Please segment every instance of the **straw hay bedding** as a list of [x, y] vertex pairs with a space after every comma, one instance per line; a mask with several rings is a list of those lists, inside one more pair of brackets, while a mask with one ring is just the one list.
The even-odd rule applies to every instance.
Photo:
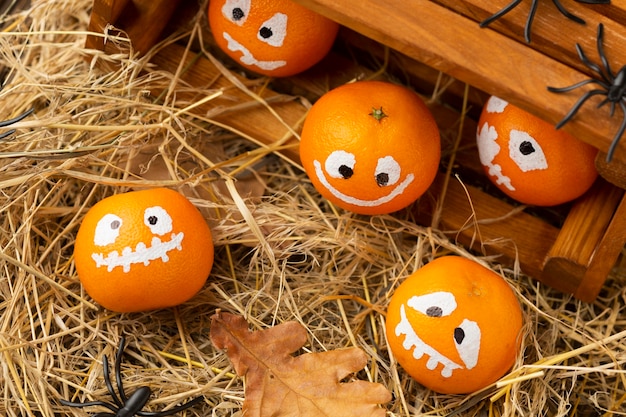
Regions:
[[[213, 348], [209, 340], [209, 316], [218, 308], [245, 315], [257, 329], [292, 319], [305, 324], [310, 334], [310, 352], [356, 345], [366, 350], [373, 360], [359, 377], [383, 383], [395, 394], [388, 408], [390, 415], [567, 415], [626, 414], [625, 332], [626, 326], [626, 277], [620, 268], [608, 280], [600, 298], [593, 304], [583, 304], [493, 264], [489, 258], [475, 258], [505, 274], [520, 296], [527, 321], [522, 357], [511, 374], [533, 378], [471, 397], [447, 396], [427, 392], [390, 364], [381, 322], [390, 291], [401, 279], [432, 258], [449, 252], [474, 257], [433, 230], [415, 225], [409, 212], [369, 218], [336, 211], [320, 200], [299, 169], [223, 129], [216, 128], [180, 110], [189, 104], [176, 102], [176, 88], [184, 88], [174, 76], [149, 67], [145, 60], [125, 57], [98, 57], [121, 62], [122, 70], [107, 74], [89, 67], [83, 48], [90, 7], [90, 0], [35, 1], [30, 9], [8, 18], [0, 39], [0, 64], [12, 69], [10, 80], [1, 95], [4, 120], [35, 106], [35, 114], [19, 124], [18, 133], [2, 143], [0, 151], [0, 415], [86, 415], [87, 411], [60, 406], [58, 399], [109, 400], [102, 376], [102, 354], [112, 357], [122, 335], [129, 343], [122, 370], [127, 393], [139, 385], [149, 385], [154, 392], [149, 408], [152, 412], [202, 394], [206, 402], [187, 411], [185, 415], [233, 415], [239, 411], [243, 397], [243, 381], [232, 376], [227, 357]], [[121, 316], [99, 308], [81, 290], [72, 262], [72, 241], [86, 209], [104, 196], [127, 190], [138, 184], [142, 186], [166, 185], [185, 191], [210, 220], [216, 245], [216, 263], [206, 287], [192, 300], [176, 309]], [[148, 94], [156, 86], [171, 91], [165, 102]], [[135, 156], [140, 149], [144, 157], [139, 164]], [[490, 402], [494, 393], [505, 394]]]

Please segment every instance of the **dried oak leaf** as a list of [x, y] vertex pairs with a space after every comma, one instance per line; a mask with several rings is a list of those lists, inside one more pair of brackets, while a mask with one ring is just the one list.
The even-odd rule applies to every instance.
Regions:
[[318, 417], [322, 416], [343, 417], [385, 417], [386, 411], [378, 405], [391, 401], [391, 394], [383, 385], [361, 380], [341, 382], [346, 377], [364, 367], [367, 362], [367, 355], [358, 347], [317, 353], [309, 353], [296, 356], [291, 355], [307, 342], [306, 330], [298, 322], [287, 322], [262, 331], [249, 331], [247, 321], [240, 316], [218, 311], [212, 318], [210, 338], [218, 349], [225, 350], [238, 375], [246, 378], [243, 415], [247, 417]]

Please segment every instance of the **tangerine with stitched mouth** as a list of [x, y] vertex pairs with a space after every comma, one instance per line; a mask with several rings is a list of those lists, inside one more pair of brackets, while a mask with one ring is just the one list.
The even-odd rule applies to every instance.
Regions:
[[593, 146], [583, 142], [564, 131], [558, 130], [551, 124], [495, 96], [491, 96], [483, 108], [478, 124], [477, 135], [477, 144], [480, 162], [489, 178], [502, 192], [519, 202], [539, 206], [553, 206], [571, 201], [581, 196], [592, 186], [598, 175], [595, 165], [595, 159], [598, 151]]
[[522, 334], [523, 316], [518, 300], [506, 281], [494, 272], [474, 261], [458, 256], [443, 256], [432, 261], [405, 279], [393, 293], [387, 310], [386, 331], [389, 346], [394, 356], [407, 373], [424, 386], [437, 392], [447, 394], [467, 394], [484, 388], [505, 374], [514, 363], [519, 352]]
[[170, 307], [183, 303], [195, 295], [206, 282], [213, 264], [214, 252], [211, 232], [201, 213], [188, 199], [178, 192], [163, 188], [158, 188], [113, 195], [100, 201], [87, 212], [78, 231], [74, 248], [75, 263], [79, 278], [87, 293], [97, 302], [108, 309], [119, 312], [135, 312]]
[[376, 81], [359, 81], [336, 88], [323, 95], [311, 108], [303, 125], [300, 144], [300, 158], [306, 173], [318, 192], [337, 206], [361, 214], [385, 214], [394, 212], [406, 207], [419, 198], [430, 187], [438, 169], [440, 157], [440, 140], [438, 127], [430, 111], [424, 102], [417, 94], [405, 87], [388, 82]]
[[209, 24], [215, 41], [220, 49], [241, 65], [254, 72], [268, 76], [283, 77], [299, 73], [314, 65], [326, 55], [332, 46], [339, 28], [338, 24], [290, 0], [211, 0], [208, 9]]

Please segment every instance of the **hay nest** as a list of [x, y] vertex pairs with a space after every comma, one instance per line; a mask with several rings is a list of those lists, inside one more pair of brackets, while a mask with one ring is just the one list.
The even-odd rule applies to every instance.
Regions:
[[[0, 64], [8, 70], [7, 84], [1, 93], [3, 121], [34, 108], [34, 113], [14, 126], [17, 132], [1, 142], [0, 161], [0, 382], [0, 415], [17, 416], [87, 415], [90, 410], [69, 409], [58, 400], [109, 400], [101, 366], [103, 355], [113, 356], [122, 336], [129, 346], [122, 369], [127, 393], [145, 384], [154, 391], [148, 410], [155, 411], [203, 394], [203, 403], [187, 411], [185, 415], [233, 415], [239, 413], [243, 399], [243, 380], [234, 376], [226, 356], [209, 343], [210, 317], [217, 309], [243, 314], [257, 330], [292, 319], [301, 322], [310, 333], [308, 351], [320, 351], [357, 345], [372, 357], [367, 370], [361, 377], [385, 384], [394, 394], [394, 400], [386, 405], [389, 415], [624, 415], [626, 408], [625, 337], [626, 297], [624, 268], [616, 268], [596, 302], [584, 304], [457, 246], [437, 230], [417, 225], [409, 211], [387, 216], [364, 217], [337, 210], [321, 200], [297, 165], [276, 157], [271, 148], [256, 145], [226, 125], [217, 125], [186, 110], [192, 103], [177, 99], [177, 93], [189, 88], [177, 76], [151, 65], [148, 58], [127, 54], [109, 56], [84, 49], [91, 4], [89, 0], [39, 0], [26, 9], [6, 16], [0, 36]], [[470, 396], [439, 395], [425, 390], [393, 365], [386, 347], [382, 322], [390, 292], [402, 279], [432, 258], [451, 253], [472, 258], [504, 275], [519, 294], [527, 323], [522, 355], [504, 384]], [[167, 186], [184, 191], [206, 216], [213, 229], [217, 258], [209, 281], [197, 296], [178, 308], [134, 314], [116, 314], [99, 307], [83, 292], [74, 268], [71, 248], [85, 210], [103, 197], [141, 187]], [[190, 23], [188, 35], [199, 36], [197, 28], [206, 24], [201, 13]], [[98, 61], [117, 65], [116, 71], [98, 71]], [[216, 91], [209, 86], [198, 94], [206, 98]], [[229, 70], [220, 66], [223, 77], [230, 79]], [[247, 88], [235, 82], [233, 89]]]

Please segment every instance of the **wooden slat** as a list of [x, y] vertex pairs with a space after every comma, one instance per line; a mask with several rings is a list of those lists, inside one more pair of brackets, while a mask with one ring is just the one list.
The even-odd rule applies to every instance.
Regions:
[[[174, 73], [178, 72], [179, 67], [185, 67], [185, 71], [181, 74], [181, 81], [189, 84], [190, 88], [177, 92], [177, 101], [192, 103], [217, 90], [225, 89], [223, 96], [197, 107], [192, 111], [197, 115], [216, 122], [227, 122], [230, 127], [253, 139], [258, 143], [276, 147], [279, 140], [284, 140], [280, 153], [296, 163], [299, 159], [297, 139], [290, 135], [290, 129], [298, 130], [306, 109], [292, 100], [281, 101], [279, 95], [266, 88], [250, 86], [250, 90], [256, 92], [263, 91], [262, 98], [271, 103], [272, 108], [285, 123], [281, 123], [269, 110], [240, 89], [234, 88], [232, 82], [223, 76], [217, 68], [206, 59], [197, 59], [194, 53], [185, 54], [185, 48], [179, 45], [173, 44], [162, 50], [152, 58], [152, 62], [160, 69]], [[238, 77], [239, 82], [251, 84], [242, 77]]]
[[599, 294], [607, 273], [614, 267], [615, 261], [619, 256], [626, 243], [626, 197], [623, 195], [621, 200], [606, 231], [600, 240], [583, 276], [581, 283], [574, 295], [576, 298], [589, 300], [595, 294]]
[[[538, 116], [552, 123], [557, 123], [569, 110], [580, 93], [557, 94], [547, 91], [546, 86], [567, 86], [584, 79], [586, 75], [490, 28], [481, 29], [474, 21], [466, 18], [445, 7], [428, 0], [416, 0], [408, 2], [403, 0], [344, 2], [329, 0], [295, 0], [300, 3], [394, 49], [491, 94], [498, 95]], [[606, 151], [619, 125], [620, 118], [599, 117], [595, 106], [600, 100], [591, 100], [565, 128], [578, 138]], [[615, 160], [623, 164], [626, 159], [626, 140], [615, 153]]]
[[[96, 33], [103, 33], [108, 24], [125, 33], [132, 42], [132, 46], [135, 52], [144, 53], [151, 48], [160, 35], [175, 9], [181, 0], [95, 0], [89, 26], [89, 30]], [[108, 53], [119, 53], [118, 46], [112, 42], [105, 43], [104, 37], [89, 35], [86, 40], [86, 47], [94, 49], [102, 50]]]
[[[591, 301], [596, 298], [598, 292], [591, 292], [590, 288], [595, 287], [587, 283], [583, 284], [589, 267], [600, 243], [604, 239], [615, 241], [616, 237], [608, 235], [609, 232], [620, 236], [624, 234], [625, 230], [618, 230], [608, 231], [608, 226], [612, 221], [617, 208], [621, 202], [624, 192], [600, 179], [594, 185], [584, 196], [578, 199], [570, 211], [557, 237], [547, 255], [540, 276], [544, 281], [555, 282], [558, 287], [564, 288], [570, 286], [569, 292], [577, 294], [585, 301]], [[581, 291], [578, 287], [585, 287], [586, 291]], [[600, 286], [595, 285], [598, 291]], [[599, 256], [607, 256], [606, 253]]]
[[[588, 5], [571, 1], [562, 3], [569, 12], [585, 20], [585, 25], [574, 22], [561, 14], [552, 2], [539, 2], [536, 14], [532, 24], [531, 43], [525, 43], [524, 30], [531, 2], [522, 2], [514, 9], [488, 26], [493, 29], [530, 49], [534, 49], [551, 58], [584, 72], [591, 73], [587, 67], [580, 61], [575, 49], [575, 44], [579, 43], [588, 56], [596, 62], [597, 56], [596, 36], [598, 23], [602, 22], [605, 27], [605, 49], [616, 71], [626, 62], [626, 50], [623, 46], [626, 42], [626, 30], [623, 26], [624, 22], [618, 8], [623, 6], [614, 5], [611, 9], [608, 5], [591, 7]], [[502, 9], [510, 1], [476, 0], [434, 0], [434, 2], [446, 7], [469, 19], [477, 24]]]

